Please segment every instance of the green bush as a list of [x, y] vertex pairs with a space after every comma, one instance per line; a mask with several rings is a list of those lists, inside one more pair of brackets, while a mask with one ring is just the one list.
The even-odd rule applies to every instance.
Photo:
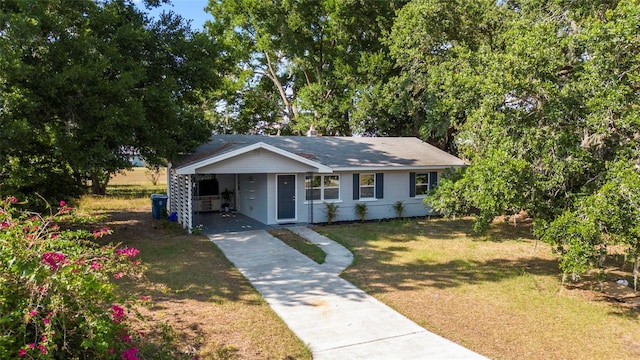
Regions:
[[337, 204], [333, 203], [325, 203], [325, 210], [327, 217], [327, 223], [330, 224], [336, 219], [339, 206]]
[[404, 202], [399, 200], [394, 203], [393, 208], [398, 218], [402, 218], [405, 208]]
[[366, 218], [366, 216], [368, 212], [368, 208], [366, 203], [357, 203], [355, 206], [355, 210], [356, 214], [362, 223], [363, 222], [364, 222]]
[[124, 278], [140, 278], [141, 270], [136, 257], [138, 250], [134, 248], [122, 248], [112, 245], [99, 245], [93, 240], [112, 233], [107, 227], [93, 231], [73, 229], [63, 230], [59, 224], [71, 224], [75, 222], [72, 210], [62, 201], [56, 213], [45, 216], [35, 213], [17, 210], [18, 200], [12, 197], [0, 201], [0, 358], [32, 358], [45, 359], [74, 358], [137, 359], [137, 341], [141, 336], [131, 331], [126, 320], [137, 300], [125, 297], [117, 292], [117, 283]]

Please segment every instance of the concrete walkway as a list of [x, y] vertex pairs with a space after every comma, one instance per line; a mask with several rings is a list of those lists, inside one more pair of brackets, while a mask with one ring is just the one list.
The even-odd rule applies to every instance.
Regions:
[[211, 239], [262, 295], [267, 302], [297, 336], [310, 347], [315, 360], [347, 359], [483, 359], [485, 358], [455, 343], [429, 332], [338, 276], [341, 271], [352, 262], [352, 255], [342, 246], [306, 228], [296, 227], [291, 230], [320, 245], [327, 253], [326, 263], [321, 266], [264, 231], [253, 231], [208, 235]]

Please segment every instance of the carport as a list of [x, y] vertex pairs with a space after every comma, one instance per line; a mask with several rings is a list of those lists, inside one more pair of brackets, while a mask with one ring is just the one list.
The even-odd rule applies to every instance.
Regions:
[[[304, 179], [307, 174], [320, 173], [332, 173], [331, 169], [300, 155], [283, 150], [262, 142], [248, 144], [227, 143], [215, 148], [216, 143], [208, 143], [192, 157], [186, 157], [168, 167], [168, 178], [169, 212], [176, 212], [178, 222], [185, 228], [191, 230], [201, 225], [213, 228], [224, 228], [224, 224], [214, 225], [215, 222], [238, 222], [245, 217], [262, 224], [274, 225], [304, 222], [309, 218], [302, 208], [299, 194], [304, 195]], [[233, 211], [229, 212], [220, 211], [224, 202], [229, 202]], [[225, 199], [225, 190], [230, 193], [230, 199]], [[302, 212], [305, 217], [299, 216]]]

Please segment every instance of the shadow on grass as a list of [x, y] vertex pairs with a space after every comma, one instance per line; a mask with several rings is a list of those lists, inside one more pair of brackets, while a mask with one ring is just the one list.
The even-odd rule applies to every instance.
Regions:
[[108, 212], [108, 225], [115, 233], [104, 240], [121, 244], [125, 246], [134, 247], [140, 250], [140, 259], [147, 268], [145, 274], [149, 282], [144, 289], [138, 289], [156, 298], [170, 298], [175, 300], [188, 299], [221, 303], [228, 301], [241, 302], [250, 305], [263, 303], [259, 297], [255, 296], [255, 290], [241, 274], [224, 256], [220, 250], [206, 238], [187, 234], [178, 224], [163, 220], [153, 220], [148, 212]]
[[[555, 260], [538, 257], [523, 257], [515, 253], [513, 258], [494, 258], [486, 260], [478, 260], [456, 259], [440, 261], [436, 259], [430, 261], [419, 259], [404, 261], [395, 260], [400, 254], [409, 254], [408, 259], [415, 258], [410, 252], [421, 250], [413, 245], [426, 240], [447, 241], [442, 245], [447, 247], [433, 251], [446, 251], [448, 246], [456, 247], [456, 242], [464, 239], [474, 242], [493, 242], [497, 248], [502, 243], [509, 243], [531, 242], [530, 226], [526, 225], [518, 227], [505, 223], [496, 223], [487, 234], [480, 236], [472, 231], [472, 219], [451, 219], [428, 218], [424, 219], [410, 219], [344, 225], [340, 227], [325, 226], [316, 228], [350, 249], [355, 255], [354, 264], [342, 275], [348, 280], [367, 289], [373, 294], [391, 289], [404, 290], [413, 290], [427, 287], [446, 288], [457, 287], [468, 284], [478, 284], [486, 282], [497, 282], [525, 274], [544, 275], [555, 275], [558, 271], [558, 266]], [[378, 241], [390, 242], [397, 245], [377, 246]]]
[[374, 240], [384, 238], [399, 242], [414, 241], [422, 237], [428, 237], [434, 239], [447, 240], [454, 239], [464, 236], [477, 241], [488, 241], [495, 242], [514, 241], [531, 238], [531, 223], [520, 223], [515, 226], [508, 222], [498, 221], [493, 224], [486, 234], [478, 234], [473, 231], [473, 218], [446, 219], [438, 217], [419, 218], [395, 219], [384, 221], [371, 221], [363, 223], [356, 222], [317, 226], [321, 229], [332, 229], [339, 228], [350, 231], [355, 235], [364, 240]]
[[[472, 232], [472, 219], [408, 219], [386, 222], [359, 224], [345, 224], [337, 226], [317, 226], [316, 230], [339, 242], [355, 254], [354, 263], [341, 276], [373, 295], [394, 291], [407, 291], [431, 288], [438, 289], [458, 288], [462, 286], [495, 283], [528, 275], [560, 277], [558, 263], [555, 257], [521, 252], [530, 245], [532, 249], [538, 246], [531, 233], [530, 224], [519, 223], [517, 227], [503, 221], [494, 223], [486, 235], [478, 235]], [[619, 316], [637, 318], [639, 313], [636, 309], [626, 306], [613, 311]], [[475, 257], [473, 250], [491, 248], [485, 257]], [[452, 251], [457, 251], [458, 256], [447, 256]], [[425, 241], [432, 242], [433, 246], [423, 246]], [[459, 250], [462, 245], [469, 250]]]
[[[391, 290], [417, 290], [431, 287], [442, 289], [493, 282], [498, 282], [526, 274], [539, 275], [551, 275], [557, 267], [557, 261], [535, 257], [515, 260], [511, 259], [494, 259], [486, 261], [467, 260], [457, 259], [441, 263], [431, 263], [420, 261], [398, 265], [384, 264], [351, 268], [346, 271], [343, 275], [346, 279], [353, 282], [358, 286], [365, 286], [371, 294], [381, 293]], [[376, 251], [375, 258], [392, 257], [392, 254]]]

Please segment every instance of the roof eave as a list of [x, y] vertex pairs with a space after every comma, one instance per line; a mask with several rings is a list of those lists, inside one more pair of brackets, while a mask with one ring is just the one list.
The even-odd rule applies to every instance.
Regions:
[[315, 168], [317, 172], [324, 173], [332, 173], [333, 169], [329, 167], [301, 156], [262, 142], [258, 142], [214, 157], [204, 159], [185, 166], [181, 167], [175, 169], [176, 173], [182, 175], [195, 174], [197, 169], [244, 154], [257, 149], [264, 149], [309, 166]]
[[343, 167], [334, 167], [333, 170], [335, 172], [341, 171], [342, 172], [349, 172], [372, 171], [382, 171], [417, 170], [436, 170], [452, 168], [460, 168], [468, 166], [468, 164], [463, 164], [430, 165], [408, 166], [399, 165], [381, 166], [365, 166]]

